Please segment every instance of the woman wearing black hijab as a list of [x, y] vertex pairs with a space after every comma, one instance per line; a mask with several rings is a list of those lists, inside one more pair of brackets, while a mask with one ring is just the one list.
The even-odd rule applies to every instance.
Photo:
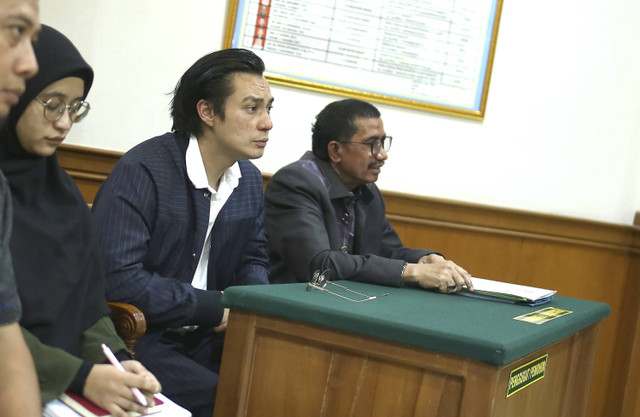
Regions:
[[99, 345], [105, 343], [122, 359], [128, 356], [125, 345], [115, 332], [104, 296], [104, 269], [91, 223], [88, 207], [74, 182], [59, 165], [55, 151], [75, 123], [79, 122], [89, 111], [89, 104], [84, 101], [93, 82], [93, 71], [70, 41], [56, 30], [44, 25], [34, 48], [40, 68], [38, 74], [27, 82], [26, 91], [13, 109], [0, 135], [0, 166], [10, 185], [14, 212], [13, 229], [10, 246], [18, 289], [23, 309], [23, 315], [20, 324], [36, 365], [43, 403], [50, 401], [66, 390], [81, 394], [96, 404], [118, 416], [125, 416], [125, 410], [144, 411], [144, 407], [137, 403], [129, 387], [140, 387], [151, 405], [153, 394], [161, 388], [155, 377], [136, 361], [125, 360], [122, 365], [130, 372], [121, 372], [107, 363]]

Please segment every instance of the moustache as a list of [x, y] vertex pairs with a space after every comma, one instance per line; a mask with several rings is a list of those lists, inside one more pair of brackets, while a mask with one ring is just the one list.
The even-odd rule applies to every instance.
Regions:
[[383, 162], [381, 163], [373, 163], [369, 165], [369, 169], [378, 169], [385, 165], [384, 164]]

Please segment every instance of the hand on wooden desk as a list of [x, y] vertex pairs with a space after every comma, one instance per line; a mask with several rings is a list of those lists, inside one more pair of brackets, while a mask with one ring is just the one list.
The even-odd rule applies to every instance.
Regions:
[[454, 293], [460, 291], [465, 285], [470, 291], [474, 290], [471, 281], [471, 275], [463, 268], [451, 261], [445, 259], [441, 256], [436, 254], [431, 254], [420, 258], [417, 264], [408, 264], [402, 277], [402, 282], [410, 282], [417, 283], [420, 287], [428, 289], [435, 289], [442, 293]]

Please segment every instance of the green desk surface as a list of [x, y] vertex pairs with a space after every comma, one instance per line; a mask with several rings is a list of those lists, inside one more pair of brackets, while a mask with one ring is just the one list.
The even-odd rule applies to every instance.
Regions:
[[[610, 308], [607, 304], [555, 295], [551, 302], [536, 307], [522, 306], [470, 298], [457, 295], [440, 294], [416, 288], [392, 288], [355, 282], [336, 281], [352, 289], [370, 295], [390, 294], [370, 301], [356, 303], [319, 290], [307, 291], [305, 283], [233, 287], [225, 289], [222, 301], [226, 307], [258, 312], [394, 342], [471, 358], [495, 365], [504, 365], [574, 333], [608, 316]], [[574, 312], [542, 324], [534, 324], [513, 319], [518, 316], [548, 307], [554, 307]]]

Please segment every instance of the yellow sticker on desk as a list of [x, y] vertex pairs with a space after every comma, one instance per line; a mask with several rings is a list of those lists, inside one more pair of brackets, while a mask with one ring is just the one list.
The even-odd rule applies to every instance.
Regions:
[[573, 313], [573, 312], [552, 307], [548, 307], [543, 309], [533, 312], [518, 316], [513, 319], [523, 321], [535, 324], [541, 324], [565, 315]]

